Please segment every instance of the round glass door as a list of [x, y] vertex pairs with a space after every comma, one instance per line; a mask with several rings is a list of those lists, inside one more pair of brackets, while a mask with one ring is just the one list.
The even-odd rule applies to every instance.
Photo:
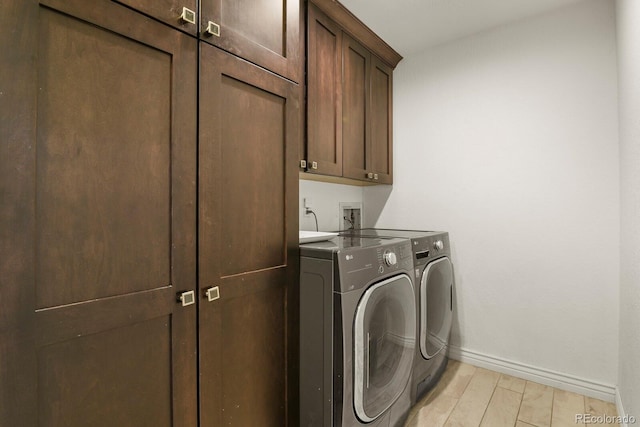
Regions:
[[373, 421], [394, 403], [404, 390], [411, 376], [416, 338], [416, 323], [415, 296], [412, 283], [409, 277], [403, 274], [386, 280], [372, 286], [366, 290], [357, 307], [354, 324], [354, 405], [358, 418], [365, 422]]
[[447, 345], [452, 321], [452, 296], [453, 276], [452, 265], [448, 257], [444, 257], [428, 264], [422, 276], [420, 288], [420, 347], [423, 357], [428, 359], [433, 357]]

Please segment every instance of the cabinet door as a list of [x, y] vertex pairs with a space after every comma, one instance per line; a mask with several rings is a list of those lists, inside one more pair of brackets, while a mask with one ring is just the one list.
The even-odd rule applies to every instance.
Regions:
[[342, 105], [343, 161], [343, 175], [348, 178], [363, 180], [367, 179], [368, 166], [370, 162], [370, 130], [368, 126], [369, 121], [370, 89], [369, 91], [371, 53], [350, 37], [344, 33], [342, 54], [343, 62], [342, 89]]
[[203, 40], [297, 82], [300, 78], [302, 57], [300, 39], [300, 1], [292, 0], [201, 0], [201, 32]]
[[[3, 304], [0, 319], [0, 399], [0, 426], [197, 426], [195, 305], [183, 307], [177, 300], [177, 293], [195, 289], [195, 273], [196, 47], [195, 39], [110, 1], [60, 0], [35, 1], [7, 0], [0, 4], [0, 20], [5, 28], [16, 28], [0, 40], [2, 96], [0, 115], [3, 142], [0, 146], [0, 282]], [[14, 25], [18, 15], [22, 20], [19, 28]]]
[[376, 57], [372, 55], [371, 68], [370, 103], [371, 101], [370, 112], [370, 133], [371, 137], [370, 158], [371, 162], [368, 168], [374, 175], [374, 182], [385, 184], [392, 184], [392, 70], [384, 64]]
[[[113, 0], [130, 7], [174, 27], [190, 34], [196, 36], [198, 32], [197, 15], [197, 0]], [[190, 21], [193, 16], [193, 22]]]
[[307, 115], [308, 119], [307, 134], [307, 158], [309, 172], [315, 172], [326, 175], [342, 176], [342, 112], [341, 89], [342, 67], [342, 32], [338, 27], [313, 5], [309, 3], [308, 30], [308, 54]]
[[298, 334], [297, 330], [298, 192], [297, 146], [300, 137], [298, 89], [296, 85], [243, 60], [206, 44], [200, 44], [199, 209], [199, 276], [200, 296], [199, 323], [200, 423], [204, 426], [296, 426], [297, 396]]

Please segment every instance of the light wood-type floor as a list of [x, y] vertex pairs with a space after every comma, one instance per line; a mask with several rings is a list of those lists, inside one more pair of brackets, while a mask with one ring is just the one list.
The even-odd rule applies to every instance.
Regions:
[[[440, 427], [445, 426], [480, 427], [558, 427], [587, 425], [583, 422], [576, 423], [576, 414], [590, 414], [594, 416], [617, 416], [615, 404], [502, 374], [456, 361], [450, 360], [447, 368], [437, 386], [426, 395], [411, 411], [405, 427]], [[618, 424], [595, 424], [609, 427]]]

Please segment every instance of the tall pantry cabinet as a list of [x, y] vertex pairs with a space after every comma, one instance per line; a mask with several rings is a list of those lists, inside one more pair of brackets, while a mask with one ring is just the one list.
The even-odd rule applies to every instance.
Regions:
[[[5, 0], [0, 7], [0, 161], [0, 425], [14, 426], [294, 426], [297, 422], [297, 149], [300, 138], [300, 4], [285, 1], [215, 0], [154, 1], [148, 0]], [[253, 9], [269, 2], [270, 11]]]

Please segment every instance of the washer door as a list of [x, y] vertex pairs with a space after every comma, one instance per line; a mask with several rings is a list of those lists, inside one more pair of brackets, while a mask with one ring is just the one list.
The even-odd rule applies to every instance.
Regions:
[[423, 357], [427, 359], [432, 358], [447, 345], [452, 321], [452, 298], [453, 276], [452, 265], [448, 257], [442, 257], [428, 264], [423, 273], [420, 288], [420, 348]]
[[415, 296], [412, 283], [408, 275], [402, 274], [373, 285], [367, 289], [358, 304], [356, 311], [354, 325], [354, 405], [357, 417], [362, 421], [367, 422], [373, 421], [394, 403], [404, 390], [411, 376], [415, 351], [416, 323]]

